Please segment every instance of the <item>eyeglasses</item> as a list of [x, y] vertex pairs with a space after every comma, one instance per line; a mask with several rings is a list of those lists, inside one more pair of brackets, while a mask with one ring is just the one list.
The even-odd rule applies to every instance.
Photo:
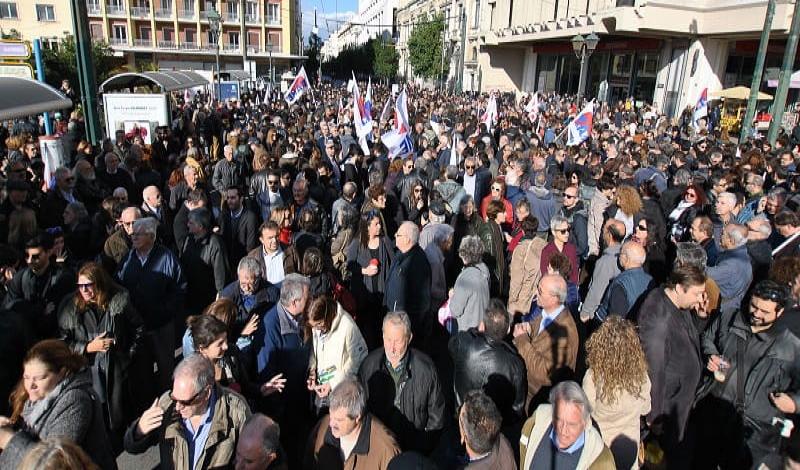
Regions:
[[279, 181], [275, 180], [268, 180], [267, 183], [269, 185], [275, 185], [279, 184]]
[[564, 194], [564, 199], [575, 199], [577, 197], [576, 195]]
[[93, 288], [94, 284], [93, 282], [88, 282], [90, 283], [82, 283], [84, 284], [79, 283], [77, 284], [77, 288], [80, 290], [88, 290], [92, 288]]
[[558, 233], [565, 234], [569, 232], [569, 228], [564, 228], [562, 229], [554, 229], [554, 231]]
[[476, 167], [473, 165], [467, 165], [466, 164], [465, 169], [473, 169]]
[[193, 396], [187, 400], [179, 400], [174, 397], [170, 391], [170, 398], [176, 405], [180, 405], [186, 407], [193, 405], [197, 401], [200, 396], [206, 389], [206, 387], [204, 387]]
[[635, 228], [641, 231], [647, 231], [647, 226], [639, 225]]
[[688, 192], [684, 194], [687, 197], [692, 197], [692, 198], [696, 197], [696, 194], [692, 192]]
[[491, 188], [494, 191], [500, 191], [503, 189], [500, 187], [496, 186]]

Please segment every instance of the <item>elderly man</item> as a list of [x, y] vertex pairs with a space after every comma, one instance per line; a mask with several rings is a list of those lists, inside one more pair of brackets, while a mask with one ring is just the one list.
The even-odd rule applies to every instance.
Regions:
[[431, 305], [434, 307], [442, 305], [447, 298], [447, 284], [445, 268], [446, 266], [446, 256], [450, 251], [452, 246], [454, 230], [450, 225], [444, 224], [437, 224], [433, 236], [433, 243], [428, 244], [424, 251], [431, 268]]
[[128, 195], [135, 194], [134, 190], [134, 186], [132, 178], [128, 172], [120, 167], [121, 159], [115, 153], [109, 152], [104, 155], [105, 168], [98, 169], [97, 174], [97, 178], [101, 185], [106, 189], [107, 193], [111, 193], [120, 187], [125, 189]]
[[115, 273], [120, 263], [126, 258], [131, 247], [131, 235], [133, 231], [134, 222], [142, 217], [141, 211], [136, 207], [127, 207], [122, 212], [118, 224], [117, 230], [108, 237], [104, 244], [101, 258], [103, 265], [109, 273]]
[[716, 242], [713, 237], [714, 233], [714, 225], [710, 218], [702, 215], [694, 218], [690, 227], [690, 234], [692, 241], [703, 247], [707, 254], [708, 266], [712, 266], [716, 265], [718, 256], [718, 250]]
[[235, 464], [235, 470], [289, 470], [280, 445], [280, 428], [271, 418], [259, 413], [255, 413], [248, 418], [244, 424], [236, 449]]
[[[140, 348], [141, 355], [135, 362], [141, 381], [136, 381], [144, 387], [155, 386], [156, 390], [148, 390], [143, 393], [142, 400], [145, 407], [151, 398], [169, 387], [174, 364], [175, 338], [175, 322], [183, 319], [183, 307], [186, 285], [180, 263], [174, 254], [166, 247], [156, 243], [157, 221], [150, 217], [134, 221], [131, 234], [132, 249], [122, 263], [117, 275], [120, 282], [129, 292], [133, 305], [143, 318], [145, 326], [144, 347]], [[158, 375], [153, 374], [153, 364], [157, 364]]]
[[261, 316], [274, 307], [280, 295], [279, 289], [267, 281], [263, 280], [261, 274], [261, 267], [256, 259], [249, 257], [244, 257], [239, 262], [237, 268], [237, 280], [226, 286], [220, 297], [230, 299], [237, 307], [237, 313], [234, 323], [232, 333], [237, 334], [242, 331], [246, 324], [259, 321]]
[[281, 373], [286, 381], [284, 390], [280, 395], [274, 394], [263, 399], [263, 408], [278, 421], [282, 430], [282, 442], [289, 458], [290, 468], [298, 468], [303, 443], [307, 436], [309, 424], [308, 408], [309, 398], [306, 383], [310, 352], [308, 343], [304, 340], [301, 321], [309, 300], [310, 281], [307, 277], [297, 274], [290, 274], [284, 279], [281, 289], [279, 302], [264, 315], [261, 326], [254, 335], [252, 346], [256, 354], [256, 371], [260, 382], [265, 382]]
[[624, 223], [614, 219], [609, 219], [605, 224], [602, 231], [602, 235], [605, 247], [601, 257], [596, 261], [588, 292], [581, 308], [580, 317], [584, 323], [595, 317], [595, 313], [601, 302], [609, 284], [620, 272], [618, 260], [622, 242], [625, 238], [626, 230]]
[[383, 346], [372, 351], [362, 362], [358, 375], [367, 392], [368, 398], [368, 409], [388, 427], [397, 437], [403, 451], [414, 450], [427, 453], [433, 449], [437, 442], [437, 438], [444, 425], [445, 402], [436, 368], [430, 358], [422, 352], [409, 347], [412, 339], [411, 322], [406, 312], [390, 312], [383, 319]]
[[786, 287], [770, 280], [762, 280], [754, 287], [748, 306], [718, 316], [703, 336], [702, 349], [709, 371], [698, 393], [699, 400], [694, 412], [699, 431], [698, 442], [704, 442], [703, 452], [696, 452], [697, 468], [782, 468], [780, 426], [775, 427], [774, 418], [788, 419], [797, 413], [800, 394], [797, 378], [800, 374], [800, 342], [786, 327], [776, 324], [783, 314], [788, 294]]
[[199, 180], [196, 168], [190, 165], [185, 165], [183, 168], [183, 172], [184, 180], [180, 182], [175, 186], [170, 193], [169, 209], [173, 211], [178, 211], [186, 199], [187, 201], [190, 192], [196, 189], [202, 190], [207, 201], [208, 195], [205, 188]]
[[394, 260], [389, 269], [385, 283], [384, 306], [390, 311], [404, 310], [411, 320], [412, 329], [414, 334], [417, 338], [415, 344], [425, 345], [431, 331], [432, 325], [431, 298], [431, 268], [425, 253], [418, 244], [419, 232], [417, 225], [412, 222], [404, 222], [397, 231], [395, 235], [395, 243], [398, 250]]
[[525, 408], [527, 393], [526, 370], [523, 360], [515, 349], [504, 341], [509, 332], [511, 318], [500, 299], [494, 299], [489, 304], [478, 327], [456, 333], [450, 340], [448, 346], [453, 363], [454, 383], [457, 405], [461, 404], [470, 390], [483, 389], [495, 402], [500, 411], [505, 425], [511, 425], [527, 415]]
[[570, 376], [575, 371], [579, 341], [575, 323], [569, 311], [564, 304], [567, 294], [567, 283], [559, 274], [549, 274], [542, 277], [539, 283], [537, 292], [539, 305], [543, 312], [530, 322], [518, 323], [513, 330], [513, 342], [526, 364], [528, 385], [528, 400], [536, 400], [537, 394], [546, 390], [552, 385]]
[[718, 246], [721, 246], [722, 231], [724, 227], [731, 223], [736, 223], [736, 219], [738, 211], [737, 204], [738, 204], [736, 195], [730, 192], [723, 192], [718, 195], [715, 205], [715, 210], [716, 218], [714, 221], [714, 239]]
[[355, 377], [347, 377], [331, 391], [329, 399], [329, 413], [321, 419], [311, 434], [310, 444], [304, 460], [304, 468], [310, 470], [320, 468], [329, 468], [333, 463], [340, 468], [356, 470], [386, 470], [392, 458], [397, 455], [400, 451], [395, 439], [387, 428], [367, 411], [367, 396], [363, 387]]
[[175, 246], [178, 251], [183, 247], [186, 239], [190, 234], [187, 225], [189, 212], [196, 209], [207, 207], [208, 203], [208, 197], [204, 190], [199, 188], [191, 190], [175, 215], [173, 222], [173, 231]]
[[45, 228], [60, 226], [64, 225], [63, 214], [65, 209], [69, 203], [78, 201], [75, 191], [75, 177], [70, 170], [64, 167], [60, 167], [55, 170], [56, 187], [48, 190], [43, 199], [40, 206], [38, 223], [40, 227]]
[[133, 454], [145, 453], [151, 446], [159, 444], [161, 468], [178, 469], [227, 468], [233, 460], [242, 428], [250, 413], [247, 401], [240, 395], [215, 383], [214, 366], [208, 359], [198, 353], [185, 359], [176, 367], [171, 390], [165, 392], [127, 430], [124, 440], [125, 450]]
[[186, 238], [180, 253], [181, 263], [186, 272], [187, 282], [187, 311], [191, 314], [198, 314], [222, 292], [229, 278], [229, 264], [221, 237], [212, 231], [211, 213], [208, 209], [200, 208], [191, 211], [188, 216], [187, 226], [191, 235]]
[[244, 183], [244, 171], [241, 162], [234, 159], [234, 148], [230, 145], [226, 145], [223, 150], [224, 158], [215, 165], [212, 177], [212, 186], [222, 197], [228, 187], [243, 187]]
[[585, 393], [577, 383], [572, 381], [558, 383], [551, 391], [549, 397], [549, 404], [539, 405], [533, 414], [524, 424], [520, 441], [520, 469], [582, 469], [611, 470], [616, 468], [613, 455], [605, 445], [599, 432], [592, 424], [591, 413], [591, 406]]
[[747, 250], [747, 240], [748, 230], [746, 226], [735, 224], [728, 224], [724, 229], [721, 238], [721, 247], [723, 251], [720, 254], [716, 266], [707, 268], [707, 273], [719, 286], [722, 299], [720, 310], [723, 314], [739, 308], [741, 302], [748, 289], [753, 278], [752, 266]]
[[623, 271], [612, 280], [595, 315], [598, 320], [603, 321], [610, 315], [617, 315], [627, 319], [638, 310], [638, 306], [645, 294], [653, 287], [653, 278], [641, 268], [646, 260], [646, 251], [638, 242], [628, 241], [621, 248], [619, 258], [619, 263]]
[[748, 222], [764, 211], [766, 202], [763, 194], [764, 178], [760, 175], [751, 172], [746, 174], [745, 179], [745, 188], [748, 198], [743, 207], [737, 219], [738, 222], [743, 224]]
[[143, 202], [141, 206], [142, 215], [145, 217], [152, 217], [159, 221], [158, 237], [160, 241], [167, 246], [172, 246], [174, 241], [173, 226], [173, 214], [166, 206], [163, 200], [161, 192], [157, 186], [146, 186], [142, 192]]
[[753, 278], [758, 280], [767, 279], [773, 262], [772, 253], [772, 248], [768, 240], [773, 231], [770, 222], [766, 218], [756, 217], [747, 222], [747, 239], [746, 248], [751, 261]]

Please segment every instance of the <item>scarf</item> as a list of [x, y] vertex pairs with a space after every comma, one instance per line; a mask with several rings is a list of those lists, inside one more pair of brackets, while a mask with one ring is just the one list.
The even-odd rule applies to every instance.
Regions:
[[58, 399], [63, 391], [72, 379], [69, 377], [64, 379], [50, 392], [41, 400], [34, 402], [29, 400], [25, 403], [22, 414], [26, 425], [38, 435], [43, 423], [45, 417], [48, 413], [53, 405]]

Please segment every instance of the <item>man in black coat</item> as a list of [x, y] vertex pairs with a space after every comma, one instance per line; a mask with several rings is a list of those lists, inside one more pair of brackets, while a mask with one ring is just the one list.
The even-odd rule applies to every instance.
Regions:
[[180, 260], [186, 274], [187, 285], [186, 308], [188, 314], [197, 314], [210, 304], [225, 287], [229, 278], [228, 260], [223, 241], [220, 236], [212, 232], [211, 212], [204, 208], [189, 211], [187, 224], [190, 234], [184, 242], [181, 252]]
[[418, 244], [419, 238], [419, 228], [412, 222], [404, 222], [395, 233], [395, 243], [398, 251], [392, 264], [389, 269], [385, 283], [384, 304], [388, 311], [403, 311], [408, 314], [415, 339], [415, 345], [425, 345], [432, 327], [431, 297], [430, 293], [431, 281], [431, 268], [425, 253]]
[[225, 192], [225, 205], [220, 216], [220, 234], [224, 242], [229, 258], [231, 272], [236, 268], [240, 259], [247, 255], [247, 253], [259, 245], [258, 236], [258, 217], [255, 212], [244, 206], [241, 191], [237, 186], [230, 186]]
[[233, 333], [238, 336], [247, 323], [255, 316], [261, 317], [279, 301], [280, 290], [274, 285], [263, 279], [261, 273], [261, 266], [256, 258], [244, 257], [239, 262], [237, 268], [237, 280], [231, 283], [222, 290], [221, 297], [231, 300], [237, 306], [237, 314], [233, 326]]
[[449, 351], [454, 363], [454, 381], [456, 396], [456, 404], [460, 406], [468, 392], [482, 388], [495, 402], [503, 417], [504, 427], [525, 418], [525, 407], [527, 391], [527, 374], [524, 361], [514, 347], [504, 341], [510, 326], [510, 317], [502, 302], [494, 298], [487, 308], [479, 327], [459, 332], [449, 340]]
[[140, 197], [136, 192], [133, 180], [127, 171], [119, 168], [120, 160], [116, 153], [109, 152], [104, 155], [105, 168], [97, 171], [97, 178], [110, 195], [116, 188], [121, 187], [125, 189], [128, 195], [135, 200]]
[[143, 202], [141, 206], [142, 216], [155, 218], [159, 222], [158, 229], [158, 240], [167, 247], [174, 247], [173, 220], [173, 215], [164, 202], [161, 192], [157, 186], [148, 186], [143, 189], [142, 194]]
[[436, 368], [429, 356], [409, 346], [412, 338], [410, 317], [404, 312], [390, 312], [383, 319], [383, 347], [375, 349], [362, 362], [358, 376], [368, 395], [367, 408], [397, 436], [400, 447], [405, 451], [416, 451], [427, 454], [437, 445], [439, 436], [444, 424], [445, 402]]

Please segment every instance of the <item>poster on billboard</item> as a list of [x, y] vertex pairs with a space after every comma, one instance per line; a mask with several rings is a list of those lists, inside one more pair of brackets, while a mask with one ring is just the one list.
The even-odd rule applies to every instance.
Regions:
[[134, 138], [138, 136], [142, 138], [145, 145], [152, 145], [153, 140], [154, 126], [152, 122], [144, 121], [124, 121], [124, 130], [127, 141], [133, 141]]
[[170, 125], [168, 100], [166, 94], [142, 94], [108, 93], [103, 95], [107, 136], [113, 141], [117, 130], [128, 131], [132, 126], [126, 129], [126, 123], [145, 123], [149, 126], [166, 126]]
[[238, 82], [232, 81], [223, 81], [219, 83], [219, 94], [218, 94], [220, 101], [226, 101], [231, 99], [238, 100], [240, 95], [240, 86]]

